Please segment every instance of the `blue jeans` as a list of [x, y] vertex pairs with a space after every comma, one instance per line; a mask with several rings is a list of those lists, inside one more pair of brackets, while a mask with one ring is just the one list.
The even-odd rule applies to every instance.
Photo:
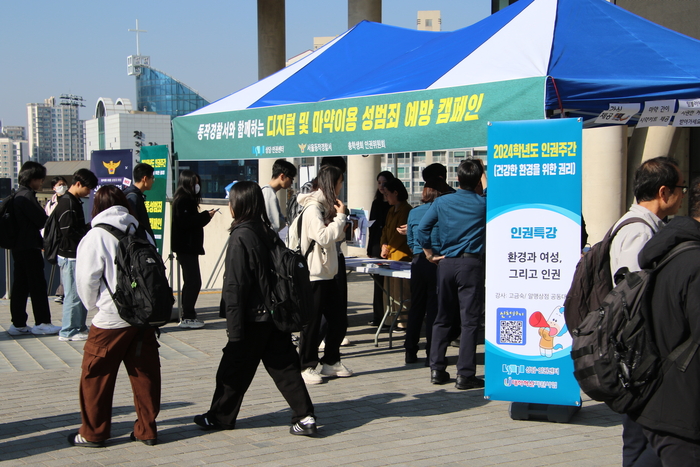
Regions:
[[86, 322], [87, 312], [78, 295], [77, 291], [75, 275], [76, 263], [76, 259], [59, 257], [58, 262], [61, 272], [61, 278], [64, 288], [63, 314], [62, 321], [62, 328], [59, 333], [59, 337], [70, 337], [80, 332], [87, 332]]

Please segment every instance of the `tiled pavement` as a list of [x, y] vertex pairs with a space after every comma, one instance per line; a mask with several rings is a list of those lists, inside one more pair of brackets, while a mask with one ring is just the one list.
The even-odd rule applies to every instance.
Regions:
[[[200, 330], [182, 330], [172, 324], [162, 328], [161, 355], [163, 382], [162, 410], [158, 420], [160, 445], [151, 447], [129, 441], [134, 415], [132, 396], [125, 370], [121, 369], [114, 398], [112, 438], [104, 450], [68, 447], [65, 436], [80, 425], [77, 390], [83, 342], [59, 342], [55, 336], [13, 338], [0, 330], [0, 465], [76, 466], [229, 465], [238, 466], [338, 465], [357, 466], [405, 465], [410, 466], [454, 465], [459, 466], [615, 466], [621, 463], [620, 418], [603, 405], [584, 399], [584, 407], [567, 425], [542, 421], [511, 421], [507, 402], [483, 400], [483, 390], [459, 391], [452, 385], [432, 386], [422, 358], [417, 365], [404, 365], [400, 336], [390, 350], [384, 334], [377, 349], [373, 344], [373, 329], [366, 326], [371, 314], [372, 285], [367, 276], [351, 274], [349, 280], [349, 337], [353, 344], [343, 348], [343, 361], [356, 372], [352, 378], [334, 379], [310, 388], [319, 423], [318, 438], [295, 437], [288, 433], [290, 410], [261, 366], [246, 396], [235, 431], [205, 432], [192, 424], [192, 417], [207, 410], [214, 387], [214, 377], [225, 338], [225, 322], [217, 316], [218, 292], [203, 292], [198, 301], [199, 312], [208, 325]], [[10, 324], [9, 301], [0, 300], [0, 325], [6, 329]], [[60, 305], [51, 303], [55, 323], [60, 323]]]

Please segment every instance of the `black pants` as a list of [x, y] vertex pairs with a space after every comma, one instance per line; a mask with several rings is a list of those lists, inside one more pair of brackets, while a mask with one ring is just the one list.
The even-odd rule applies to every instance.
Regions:
[[[622, 422], [623, 428], [622, 437], [623, 441], [622, 462], [622, 467], [661, 467], [662, 463], [648, 439], [642, 426], [626, 415], [622, 415]], [[671, 466], [677, 464], [667, 464]]]
[[[661, 434], [643, 428], [644, 434], [660, 459], [660, 462], [663, 467], [697, 467], [700, 463], [700, 443], [688, 441], [674, 436]], [[636, 466], [641, 464], [633, 464]]]
[[421, 329], [425, 317], [426, 341], [426, 352], [429, 356], [433, 325], [437, 312], [437, 305], [436, 282], [437, 266], [426, 259], [424, 252], [414, 256], [411, 265], [411, 307], [408, 313], [408, 322], [404, 346], [407, 351], [417, 353]]
[[28, 316], [26, 312], [27, 298], [31, 298], [33, 314], [36, 325], [51, 323], [51, 317], [47, 294], [47, 286], [44, 274], [44, 259], [40, 249], [29, 249], [27, 250], [12, 250], [12, 255], [14, 262], [14, 280], [12, 285], [10, 306], [12, 323], [17, 328], [26, 327]]
[[223, 428], [233, 430], [245, 394], [251, 383], [261, 360], [272, 379], [292, 410], [292, 424], [314, 413], [313, 405], [300, 372], [299, 359], [290, 334], [278, 330], [272, 322], [246, 322], [242, 340], [237, 342], [229, 342], [223, 350], [223, 354], [216, 376], [216, 386], [208, 416]]
[[177, 253], [177, 259], [182, 269], [183, 279], [181, 294], [182, 298], [182, 319], [196, 319], [197, 315], [195, 309], [196, 302], [202, 285], [198, 254], [193, 254]]
[[312, 290], [312, 297], [313, 317], [311, 322], [301, 333], [299, 348], [299, 353], [302, 370], [310, 367], [314, 368], [319, 364], [318, 347], [320, 340], [321, 317], [325, 317], [328, 326], [326, 331], [324, 354], [322, 362], [331, 365], [337, 363], [340, 359], [340, 345], [345, 336], [348, 324], [347, 315], [347, 308], [343, 309], [342, 304], [339, 298], [340, 293], [335, 279], [316, 281], [311, 282]]
[[434, 323], [430, 354], [430, 367], [434, 370], [445, 370], [447, 364], [446, 351], [452, 337], [451, 330], [456, 318], [460, 318], [461, 332], [459, 355], [457, 365], [457, 374], [468, 377], [476, 375], [476, 354], [477, 336], [482, 309], [484, 270], [482, 260], [475, 258], [459, 258], [445, 258], [440, 261], [437, 270], [437, 280], [438, 312]]
[[[345, 258], [343, 254], [339, 252], [338, 257], [338, 271], [334, 279], [337, 283], [339, 295], [338, 302], [338, 306], [342, 308], [347, 317], [347, 299], [348, 295], [347, 274], [345, 263]], [[326, 336], [328, 324], [324, 316], [322, 317], [319, 335], [319, 344]]]

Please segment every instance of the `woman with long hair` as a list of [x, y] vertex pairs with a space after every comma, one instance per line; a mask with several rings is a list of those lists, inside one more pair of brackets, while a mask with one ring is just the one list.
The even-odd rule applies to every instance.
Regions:
[[313, 435], [317, 432], [312, 402], [300, 373], [299, 358], [291, 339], [291, 333], [280, 331], [275, 325], [269, 312], [264, 305], [271, 262], [269, 253], [275, 233], [271, 230], [261, 189], [255, 182], [241, 181], [232, 186], [229, 195], [229, 207], [234, 220], [231, 225], [226, 256], [224, 282], [222, 292], [222, 305], [226, 319], [228, 338], [216, 376], [216, 387], [209, 412], [194, 417], [194, 422], [204, 429], [234, 429], [243, 398], [261, 361], [292, 409], [292, 425], [290, 432], [296, 435]]
[[[302, 209], [290, 229], [290, 245], [300, 245], [301, 251], [308, 254], [307, 258], [312, 289], [312, 321], [301, 333], [299, 348], [301, 362], [302, 376], [307, 384], [318, 384], [322, 382], [322, 375], [329, 376], [347, 377], [353, 374], [340, 360], [340, 347], [347, 330], [347, 312], [338, 298], [339, 294], [338, 285], [334, 278], [338, 271], [338, 257], [335, 244], [343, 238], [348, 210], [342, 201], [336, 198], [342, 187], [343, 177], [341, 169], [331, 165], [323, 165], [319, 171], [316, 184], [318, 188], [311, 193], [298, 195], [298, 202]], [[318, 347], [320, 343], [320, 328], [322, 315], [326, 318], [327, 326], [323, 359], [319, 359]], [[297, 237], [298, 222], [301, 222], [301, 237]], [[320, 373], [315, 369], [319, 363], [323, 364]]]
[[71, 445], [85, 447], [102, 447], [111, 435], [111, 417], [114, 389], [118, 371], [122, 361], [126, 367], [133, 391], [137, 418], [130, 439], [151, 446], [157, 444], [156, 418], [159, 412], [161, 395], [161, 381], [159, 351], [154, 329], [145, 329], [132, 326], [121, 318], [109, 290], [115, 290], [117, 283], [115, 260], [120, 243], [114, 235], [105, 229], [96, 227], [100, 224], [107, 224], [124, 232], [138, 227], [138, 222], [130, 211], [129, 203], [121, 190], [113, 185], [104, 185], [94, 195], [92, 227], [79, 243], [76, 258], [76, 286], [79, 297], [90, 313], [95, 312], [83, 351], [82, 373], [80, 380], [80, 407], [82, 424], [78, 432], [70, 434], [68, 440]]
[[[405, 364], [417, 363], [421, 327], [425, 318], [426, 357], [429, 357], [433, 322], [437, 313], [437, 302], [436, 283], [437, 265], [427, 260], [422, 248], [417, 242], [416, 237], [420, 221], [438, 196], [453, 191], [442, 178], [435, 177], [426, 181], [423, 191], [422, 200], [423, 204], [411, 210], [408, 217], [407, 228], [407, 242], [413, 253], [410, 284], [411, 296], [411, 306], [409, 312], [404, 346], [405, 350]], [[439, 228], [436, 224], [431, 233], [433, 251], [439, 253]]]
[[[384, 185], [390, 180], [395, 178], [391, 172], [387, 171], [382, 171], [376, 176], [377, 184], [377, 188], [374, 199], [371, 206], [369, 220], [374, 221], [368, 229], [367, 257], [372, 258], [381, 258], [381, 238], [382, 232], [390, 206], [386, 199], [384, 192]], [[384, 292], [379, 281], [384, 279], [380, 276], [372, 275], [374, 280], [373, 305], [373, 318], [368, 324], [371, 326], [379, 326], [384, 316], [384, 307], [383, 302]]]
[[189, 170], [183, 170], [180, 175], [177, 189], [173, 197], [172, 211], [171, 244], [172, 251], [176, 253], [178, 262], [182, 269], [183, 276], [182, 291], [182, 315], [180, 319], [179, 328], [200, 328], [204, 326], [204, 322], [197, 318], [195, 307], [202, 283], [198, 256], [206, 254], [203, 247], [204, 241], [204, 228], [210, 221], [217, 210], [213, 210], [199, 212], [199, 205], [201, 201], [201, 180], [198, 174]]

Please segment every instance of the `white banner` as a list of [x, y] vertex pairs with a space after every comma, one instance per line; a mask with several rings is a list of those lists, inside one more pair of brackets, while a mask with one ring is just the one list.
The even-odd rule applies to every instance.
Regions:
[[679, 108], [674, 118], [673, 126], [678, 127], [696, 127], [700, 126], [700, 99], [692, 99], [690, 100], [678, 100]]
[[661, 100], [657, 101], [653, 101], [645, 102], [643, 111], [636, 126], [638, 128], [653, 126], [668, 126], [674, 113], [676, 100]]
[[627, 124], [627, 123], [631, 117], [639, 112], [641, 105], [633, 103], [620, 103], [618, 104], [610, 104], [609, 110], [602, 112], [595, 121], [595, 123], [620, 124]]

